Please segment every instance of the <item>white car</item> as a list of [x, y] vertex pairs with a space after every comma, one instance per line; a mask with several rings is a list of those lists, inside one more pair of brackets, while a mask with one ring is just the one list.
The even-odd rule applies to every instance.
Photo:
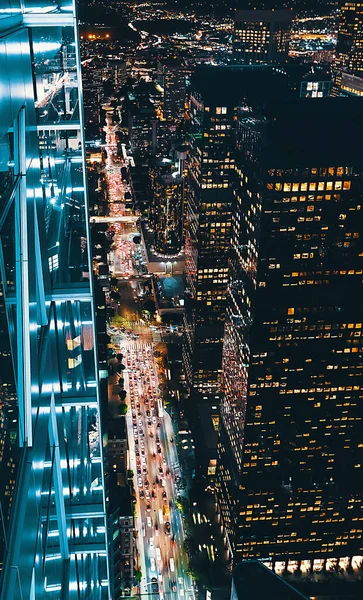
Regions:
[[138, 485], [141, 489], [143, 486], [143, 482], [141, 477], [139, 477], [138, 480]]
[[151, 572], [155, 572], [156, 568], [156, 565], [155, 558], [153, 557], [150, 558], [151, 568]]
[[[150, 548], [153, 548], [154, 546], [154, 540], [152, 536], [149, 541]], [[156, 550], [157, 552], [157, 549]]]
[[150, 500], [150, 491], [148, 490], [146, 490], [145, 495], [146, 499], [149, 500]]
[[170, 571], [173, 572], [175, 571], [175, 567], [174, 560], [173, 558], [170, 558], [169, 563], [170, 567]]
[[147, 523], [147, 527], [151, 528], [152, 526], [152, 524], [151, 517], [148, 516], [146, 521]]
[[159, 547], [156, 547], [156, 557], [157, 561], [161, 561], [161, 552]]
[[165, 479], [161, 479], [162, 487], [165, 487], [166, 485], [166, 480]]

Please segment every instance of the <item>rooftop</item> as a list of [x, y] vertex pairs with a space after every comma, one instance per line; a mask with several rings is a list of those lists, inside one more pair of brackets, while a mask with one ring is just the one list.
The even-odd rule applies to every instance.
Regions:
[[246, 560], [241, 562], [234, 570], [231, 600], [248, 600], [253, 598], [253, 600], [309, 600], [303, 595], [282, 579], [258, 561], [250, 561]]

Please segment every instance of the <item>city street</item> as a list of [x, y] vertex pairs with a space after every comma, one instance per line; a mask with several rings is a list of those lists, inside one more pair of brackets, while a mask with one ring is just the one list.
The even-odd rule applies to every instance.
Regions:
[[121, 161], [116, 157], [114, 127], [110, 118], [106, 118], [106, 174], [110, 198], [109, 220], [115, 233], [113, 240], [116, 245], [109, 256], [110, 270], [118, 280], [117, 286], [120, 297], [115, 306], [117, 313], [129, 322], [132, 335], [109, 329], [114, 348], [124, 356], [123, 361], [126, 368], [123, 374], [127, 395], [128, 411], [126, 416], [129, 452], [129, 468], [134, 472], [134, 485], [136, 497], [136, 540], [142, 577], [139, 591], [141, 596], [153, 595], [157, 598], [194, 600], [194, 589], [188, 572], [188, 560], [183, 548], [184, 534], [181, 514], [175, 502], [180, 490], [181, 474], [170, 415], [164, 410], [159, 391], [154, 342], [160, 341], [160, 333], [140, 319], [137, 306], [138, 298], [143, 292], [141, 281], [150, 279], [145, 264], [145, 249], [133, 242], [133, 238], [138, 232], [134, 218], [131, 214], [128, 222], [112, 221], [113, 218], [127, 218], [123, 202], [124, 192], [121, 174]]
[[157, 373], [155, 368], [152, 344], [139, 341], [124, 341], [120, 347], [121, 352], [125, 355], [125, 386], [129, 393], [129, 410], [127, 414], [127, 422], [131, 467], [134, 472], [134, 482], [137, 499], [136, 507], [137, 515], [136, 524], [138, 535], [137, 539], [141, 560], [142, 579], [140, 589], [141, 594], [159, 593], [159, 597], [194, 598], [194, 593], [190, 578], [187, 574], [187, 560], [183, 548], [184, 533], [181, 515], [175, 504], [180, 476], [180, 468], [173, 438], [173, 431], [169, 415], [164, 410], [159, 396]]

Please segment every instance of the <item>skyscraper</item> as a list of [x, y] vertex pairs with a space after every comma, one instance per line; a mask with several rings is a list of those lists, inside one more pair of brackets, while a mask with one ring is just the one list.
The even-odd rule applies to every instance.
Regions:
[[171, 58], [167, 59], [159, 59], [157, 67], [158, 73], [158, 79], [164, 91], [163, 115], [170, 126], [174, 129], [184, 119], [185, 113], [186, 89], [186, 77], [185, 66], [181, 60], [176, 58]]
[[[362, 399], [361, 373], [363, 368], [361, 337], [362, 323], [362, 228], [363, 162], [359, 148], [363, 127], [360, 99], [326, 99], [272, 103], [258, 109], [244, 103], [238, 117], [236, 169], [238, 179], [232, 236], [233, 254], [223, 354], [223, 384], [225, 396], [222, 406], [218, 452], [217, 489], [221, 518], [234, 559], [255, 557], [269, 561], [306, 561], [313, 567], [315, 559], [351, 557], [361, 554], [363, 489], [361, 473], [363, 468]], [[339, 123], [340, 135], [336, 135], [333, 123]]]
[[[13, 373], [2, 374], [2, 418], [1, 445], [10, 459], [1, 462], [1, 481], [7, 481], [7, 495], [1, 497], [1, 513], [4, 554], [1, 584], [1, 599], [59, 598], [61, 593], [68, 598], [109, 598], [109, 588], [102, 445], [99, 417], [98, 374], [95, 341], [93, 288], [91, 275], [83, 134], [82, 94], [76, 13], [74, 2], [34, 3], [29, 0], [19, 3], [0, 2], [0, 81], [2, 92], [0, 98], [0, 271], [4, 308], [0, 314], [3, 346], [11, 348]], [[11, 394], [4, 390], [4, 382], [11, 387]]]
[[186, 225], [185, 257], [186, 261], [186, 275], [189, 297], [186, 303], [185, 343], [183, 354], [186, 375], [193, 391], [205, 395], [219, 393], [220, 389], [222, 343], [226, 306], [232, 215], [234, 208], [235, 146], [237, 107], [241, 99], [247, 95], [272, 96], [276, 87], [283, 86], [283, 90], [288, 94], [288, 81], [285, 75], [274, 71], [271, 67], [260, 66], [204, 67], [196, 70], [190, 100], [189, 155], [187, 160]]
[[217, 393], [220, 389], [221, 355], [226, 292], [228, 271], [227, 254], [229, 248], [232, 204], [233, 196], [231, 186], [234, 166], [233, 149], [234, 111], [233, 96], [228, 93], [230, 89], [215, 89], [215, 77], [222, 76], [223, 69], [201, 69], [195, 75], [195, 85], [190, 96], [190, 148], [187, 164], [188, 176], [186, 198], [186, 239], [185, 244], [186, 276], [189, 293], [189, 298], [186, 304], [186, 331], [184, 351], [184, 363], [187, 377], [193, 391], [208, 394]]
[[236, 10], [234, 17], [233, 50], [233, 61], [238, 64], [279, 63], [287, 62], [291, 30], [292, 20], [293, 16], [292, 11], [286, 10]]
[[178, 254], [181, 250], [182, 244], [183, 212], [183, 174], [178, 167], [179, 161], [173, 161], [167, 158], [155, 159], [150, 168], [151, 194], [152, 194], [149, 221], [154, 234], [154, 248], [157, 253], [166, 256], [170, 256]]
[[363, 7], [360, 3], [352, 2], [345, 2], [341, 8], [338, 29], [338, 34], [335, 61], [333, 65], [334, 81], [332, 89], [332, 96], [343, 95], [356, 87], [361, 88], [361, 82], [359, 81], [363, 74]]

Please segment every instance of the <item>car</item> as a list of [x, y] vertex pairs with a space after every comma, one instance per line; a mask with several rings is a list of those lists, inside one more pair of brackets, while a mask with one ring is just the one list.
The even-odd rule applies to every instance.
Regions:
[[162, 560], [161, 557], [161, 552], [159, 547], [157, 547], [155, 548], [156, 554], [156, 560], [160, 562]]
[[152, 421], [155, 425], [157, 423], [157, 419], [154, 415], [152, 418]]
[[[175, 579], [174, 581], [171, 581], [171, 587], [173, 592], [177, 592], [177, 587]], [[172, 560], [171, 558], [170, 561]]]
[[151, 505], [149, 504], [147, 504], [146, 508], [147, 512], [150, 512], [151, 508]]
[[142, 490], [140, 490], [140, 494], [138, 495], [140, 495], [140, 499], [144, 498], [144, 491]]
[[166, 462], [165, 458], [163, 458], [162, 463], [163, 466], [166, 466]]
[[142, 468], [144, 474], [147, 475], [148, 473], [146, 466], [144, 466], [143, 469]]
[[160, 483], [161, 481], [161, 486], [164, 487], [166, 486], [166, 480], [163, 478], [161, 478]]
[[163, 468], [161, 467], [159, 467], [158, 471], [160, 472], [158, 473], [162, 475], [163, 473]]
[[151, 585], [152, 593], [157, 594], [159, 592], [159, 588], [158, 583], [153, 583], [152, 581]]
[[152, 577], [151, 580], [151, 585], [152, 591], [153, 593], [157, 593], [159, 592], [159, 588], [157, 579], [156, 577]]
[[163, 490], [162, 495], [163, 499], [166, 499], [167, 498], [167, 494], [165, 490]]
[[149, 487], [149, 482], [146, 478], [144, 481], [144, 483], [145, 487]]
[[160, 445], [157, 449], [158, 454], [161, 454], [161, 448]]
[[150, 410], [146, 410], [146, 414], [149, 418], [150, 416]]
[[146, 499], [149, 500], [150, 500], [150, 491], [148, 490], [146, 490], [145, 495]]
[[154, 541], [153, 537], [150, 537], [149, 542], [150, 548], [153, 548], [154, 546]]
[[149, 433], [150, 438], [151, 438], [155, 437], [153, 436], [153, 432], [151, 430]]
[[154, 490], [152, 490], [152, 494], [151, 495], [154, 500], [156, 497]]
[[164, 530], [165, 533], [170, 534], [171, 530], [170, 522], [169, 521], [165, 523]]
[[146, 523], [147, 523], [147, 527], [150, 528], [152, 527], [152, 523], [151, 518], [150, 516], [147, 516]]
[[140, 477], [138, 477], [138, 486], [142, 488], [143, 486], [142, 478]]
[[155, 572], [156, 568], [156, 564], [155, 559], [154, 557], [150, 557], [150, 568], [151, 572]]

